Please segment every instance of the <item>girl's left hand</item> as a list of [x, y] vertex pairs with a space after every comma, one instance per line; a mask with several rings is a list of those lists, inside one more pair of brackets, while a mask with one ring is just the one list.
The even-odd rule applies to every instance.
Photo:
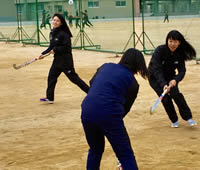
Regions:
[[50, 54], [54, 54], [56, 53], [52, 50], [51, 49]]
[[176, 80], [172, 80], [169, 82], [169, 86], [173, 87], [176, 86], [177, 83]]

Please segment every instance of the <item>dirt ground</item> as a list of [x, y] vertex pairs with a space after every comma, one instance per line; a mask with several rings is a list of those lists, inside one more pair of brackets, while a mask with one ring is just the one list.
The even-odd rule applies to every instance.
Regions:
[[[84, 170], [86, 165], [88, 146], [85, 139], [80, 119], [81, 110], [80, 105], [86, 94], [68, 80], [63, 74], [59, 77], [55, 93], [55, 102], [53, 105], [40, 103], [39, 99], [45, 96], [47, 81], [47, 76], [53, 57], [49, 57], [18, 70], [13, 70], [12, 63], [20, 64], [38, 56], [46, 47], [30, 46], [24, 47], [20, 44], [0, 42], [0, 49], [1, 53], [0, 58], [0, 150], [0, 170]], [[183, 93], [192, 111], [194, 119], [199, 125], [193, 128], [189, 127], [185, 121], [180, 118], [180, 128], [175, 129], [170, 127], [170, 122], [161, 104], [153, 115], [148, 114], [151, 107], [158, 97], [150, 87], [147, 81], [138, 76], [136, 77], [140, 85], [139, 94], [130, 112], [124, 120], [126, 125], [140, 170], [200, 170], [200, 107], [199, 103], [200, 99], [200, 93], [199, 89], [200, 85], [200, 66], [194, 60], [187, 63], [187, 73], [184, 80], [180, 84], [180, 89]], [[74, 61], [76, 70], [80, 77], [88, 83], [90, 79], [95, 72], [97, 67], [106, 62], [112, 62], [117, 63], [120, 58], [110, 53], [105, 53], [77, 50], [73, 50]], [[106, 139], [106, 145], [101, 164], [101, 170], [112, 170], [117, 169], [117, 161], [110, 145]], [[147, 65], [151, 56], [145, 56]]]

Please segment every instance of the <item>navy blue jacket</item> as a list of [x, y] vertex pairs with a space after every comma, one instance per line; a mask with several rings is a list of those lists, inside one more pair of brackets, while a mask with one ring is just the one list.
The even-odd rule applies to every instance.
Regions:
[[105, 119], [109, 116], [118, 116], [122, 118], [128, 113], [137, 96], [138, 91], [139, 89], [139, 85], [136, 80], [131, 71], [127, 68], [119, 64], [110, 63], [106, 63], [101, 66], [90, 82], [91, 84], [88, 94], [85, 98], [82, 103], [82, 114], [80, 118], [90, 120], [98, 120]]

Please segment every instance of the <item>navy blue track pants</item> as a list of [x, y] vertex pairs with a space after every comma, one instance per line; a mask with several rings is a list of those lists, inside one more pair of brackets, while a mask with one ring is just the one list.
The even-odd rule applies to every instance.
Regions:
[[104, 122], [102, 121], [97, 121], [97, 122], [84, 119], [82, 119], [82, 122], [86, 137], [89, 147], [87, 165], [87, 170], [99, 170], [101, 160], [103, 152], [104, 152], [105, 140], [105, 135], [112, 147], [117, 157], [121, 164], [122, 164], [123, 170], [138, 170], [137, 164], [134, 155], [131, 145], [130, 140], [125, 127], [122, 119], [117, 118], [109, 122], [108, 120]]

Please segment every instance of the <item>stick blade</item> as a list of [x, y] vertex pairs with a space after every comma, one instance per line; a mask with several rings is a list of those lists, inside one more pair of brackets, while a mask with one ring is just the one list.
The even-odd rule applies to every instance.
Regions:
[[160, 102], [162, 98], [160, 96], [155, 103], [150, 109], [150, 114], [152, 115], [156, 108]]
[[153, 107], [150, 107], [150, 115], [153, 115], [154, 109], [153, 111]]
[[16, 64], [13, 64], [13, 68], [16, 69], [16, 70], [22, 68], [20, 66], [16, 66]]

